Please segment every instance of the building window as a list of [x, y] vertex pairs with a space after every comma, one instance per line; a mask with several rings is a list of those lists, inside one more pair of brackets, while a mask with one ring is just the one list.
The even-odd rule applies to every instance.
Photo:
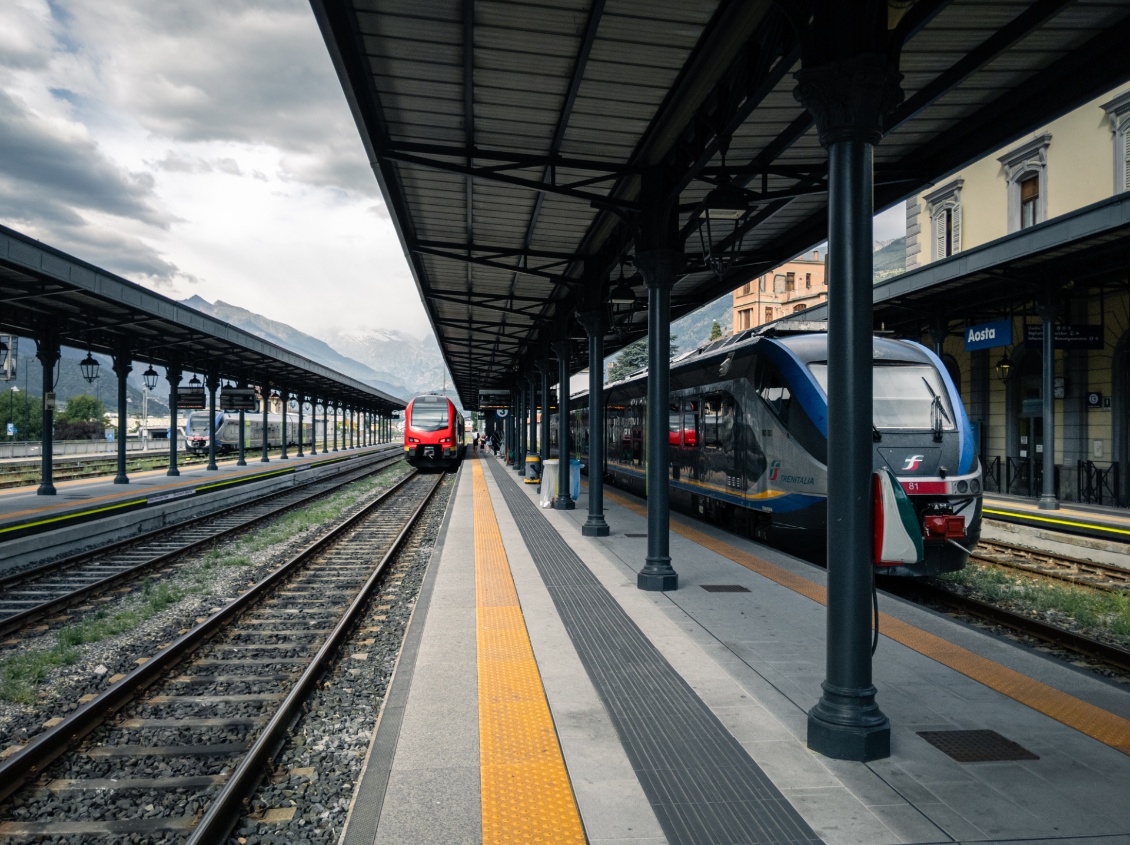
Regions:
[[1037, 213], [1039, 194], [1039, 181], [1038, 176], [1032, 175], [1020, 181], [1020, 193], [1021, 211], [1020, 228], [1024, 229], [1030, 227], [1038, 222]]
[[786, 292], [791, 292], [795, 291], [795, 272], [786, 272]]
[[762, 275], [759, 279], [759, 290], [764, 293], [766, 289], [766, 277]]
[[805, 288], [810, 290], [811, 286], [811, 273], [805, 273]]
[[765, 321], [767, 322], [773, 320], [774, 316], [774, 309], [771, 307], [765, 307]]
[[793, 307], [793, 313], [799, 313], [807, 308], [807, 304], [798, 304]]
[[1115, 194], [1130, 190], [1130, 91], [1127, 91], [1102, 106], [1109, 119], [1113, 136], [1114, 158], [1114, 179], [1113, 188]]
[[962, 214], [961, 195], [963, 179], [956, 179], [927, 194], [924, 199], [931, 222], [933, 234], [932, 261], [945, 258], [961, 251], [961, 220]]
[[1045, 133], [1020, 146], [998, 159], [1004, 167], [1008, 200], [1008, 231], [1012, 233], [1047, 220], [1047, 152], [1052, 136]]
[[746, 282], [742, 288], [742, 295], [749, 295], [751, 292], [751, 282]]

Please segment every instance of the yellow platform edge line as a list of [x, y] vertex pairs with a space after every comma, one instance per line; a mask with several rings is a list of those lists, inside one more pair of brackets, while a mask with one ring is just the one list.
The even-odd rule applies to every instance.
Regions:
[[474, 507], [474, 525], [482, 825], [482, 845], [516, 845], [520, 843], [583, 843], [587, 841], [515, 589], [501, 534], [480, 461], [471, 459]]
[[[974, 653], [885, 613], [880, 613], [880, 631], [883, 635], [1075, 730], [1125, 754], [1130, 755], [1130, 721]], [[673, 519], [670, 528], [681, 536], [820, 604], [826, 604], [826, 591], [823, 586], [788, 571]], [[607, 490], [604, 497], [637, 514], [646, 516], [647, 508]]]
[[991, 516], [1008, 516], [1055, 525], [1060, 525], [1116, 534], [1130, 536], [1130, 530], [1097, 524], [1043, 516], [1024, 511], [1011, 511], [989, 508], [983, 508], [983, 514]]

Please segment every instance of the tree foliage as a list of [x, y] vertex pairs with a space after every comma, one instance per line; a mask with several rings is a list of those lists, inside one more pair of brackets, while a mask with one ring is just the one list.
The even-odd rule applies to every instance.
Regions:
[[[0, 433], [4, 438], [22, 441], [40, 439], [42, 428], [42, 402], [41, 398], [20, 390], [9, 389], [6, 397], [0, 395], [0, 420], [4, 421]], [[7, 438], [7, 423], [14, 423], [16, 430], [14, 437]]]
[[713, 341], [721, 338], [723, 334], [722, 329], [718, 321], [716, 319], [712, 325], [709, 340]]
[[[609, 381], [617, 381], [626, 377], [639, 370], [647, 367], [648, 361], [648, 343], [646, 336], [626, 345], [613, 361], [609, 371]], [[672, 335], [670, 339], [670, 356], [673, 357], [678, 353], [677, 336]]]
[[72, 397], [67, 403], [65, 408], [57, 416], [57, 421], [63, 423], [92, 422], [102, 424], [107, 411], [101, 400], [87, 394]]

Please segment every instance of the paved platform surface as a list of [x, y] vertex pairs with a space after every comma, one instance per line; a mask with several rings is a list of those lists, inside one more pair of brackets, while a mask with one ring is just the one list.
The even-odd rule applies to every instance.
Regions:
[[[556, 841], [543, 827], [570, 813], [553, 796], [528, 805], [529, 770], [514, 768], [510, 791], [499, 790], [490, 719], [499, 691], [484, 701], [482, 663], [497, 656], [483, 635], [476, 569], [484, 555], [504, 556], [553, 725], [531, 757], [562, 756], [574, 806], [589, 843], [792, 842], [857, 843], [1130, 843], [1130, 691], [890, 597], [880, 596], [882, 634], [873, 667], [879, 703], [892, 722], [891, 757], [869, 763], [832, 761], [806, 748], [807, 711], [817, 702], [825, 672], [824, 571], [678, 516], [672, 518], [671, 557], [680, 579], [678, 591], [647, 594], [634, 586], [646, 552], [646, 515], [639, 503], [610, 490], [605, 501], [610, 537], [581, 537], [587, 506], [584, 492], [574, 511], [541, 510], [534, 488], [492, 456], [472, 457], [463, 468], [374, 740], [342, 843], [454, 843]], [[919, 734], [992, 730], [1008, 741], [1009, 760], [959, 763]], [[498, 549], [483, 544], [484, 506], [497, 523]]]

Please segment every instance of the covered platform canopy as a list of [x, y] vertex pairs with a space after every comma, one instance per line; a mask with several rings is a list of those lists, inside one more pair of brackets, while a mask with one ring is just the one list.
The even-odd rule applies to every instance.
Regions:
[[[901, 74], [901, 92], [881, 114], [882, 142], [874, 146], [874, 208], [884, 208], [1124, 80], [1130, 5], [1119, 0], [1004, 2], [1000, 0], [892, 0], [860, 3], [723, 0], [556, 0], [550, 3], [494, 0], [312, 0], [463, 405], [476, 408], [480, 389], [508, 388], [516, 372], [548, 357], [547, 343], [580, 333], [573, 312], [608, 308], [608, 294], [623, 272], [639, 299], [603, 327], [611, 351], [645, 332], [644, 283], [633, 263], [643, 238], [680, 253], [671, 294], [671, 318], [686, 313], [824, 240], [828, 233], [828, 164], [812, 109], [815, 97], [798, 84], [797, 73], [864, 53], [878, 54]], [[673, 206], [678, 221], [650, 219], [660, 203]]]
[[214, 372], [219, 378], [275, 387], [319, 401], [385, 414], [405, 407], [405, 401], [323, 366], [283, 348], [4, 227], [0, 226], [0, 331], [40, 339], [48, 331], [56, 343], [115, 356], [125, 353], [131, 360], [205, 374]]
[[[481, 391], [509, 390], [516, 424], [509, 428], [519, 467], [539, 439], [547, 457], [548, 413], [539, 436], [526, 429], [550, 403], [550, 372], [564, 386], [578, 361], [577, 337], [588, 337], [590, 464], [602, 468], [601, 375], [606, 340], [611, 351], [647, 333], [649, 358], [646, 433], [648, 548], [636, 585], [649, 591], [678, 588], [669, 553], [668, 439], [670, 321], [828, 239], [828, 664], [821, 700], [809, 713], [809, 747], [830, 756], [861, 761], [889, 755], [890, 728], [871, 683], [872, 275], [872, 215], [1125, 81], [1130, 5], [1124, 0], [584, 0], [311, 0], [463, 405], [475, 408]], [[583, 533], [606, 535], [599, 471], [589, 474], [589, 519]], [[568, 390], [558, 395], [559, 443], [567, 443]], [[554, 507], [572, 507], [562, 483]]]

